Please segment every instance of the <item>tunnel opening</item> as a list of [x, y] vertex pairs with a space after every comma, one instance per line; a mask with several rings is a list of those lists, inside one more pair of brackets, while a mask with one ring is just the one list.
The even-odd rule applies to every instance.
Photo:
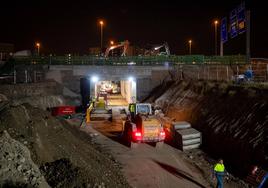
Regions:
[[95, 82], [94, 87], [94, 96], [98, 99], [99, 97], [103, 97], [107, 103], [108, 106], [127, 106], [128, 104], [136, 101], [136, 85], [135, 81], [131, 80], [103, 80]]
[[136, 80], [132, 78], [124, 79], [99, 79], [96, 77], [92, 77], [90, 78], [81, 78], [80, 81], [80, 90], [82, 101], [82, 106], [85, 107], [87, 106], [90, 100], [90, 99], [94, 98], [98, 100], [101, 98], [105, 100], [108, 107], [109, 106], [126, 106], [130, 103], [135, 103], [136, 101]]

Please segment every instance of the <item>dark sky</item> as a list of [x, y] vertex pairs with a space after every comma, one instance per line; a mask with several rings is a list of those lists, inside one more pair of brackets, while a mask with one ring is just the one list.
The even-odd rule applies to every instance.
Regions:
[[[187, 40], [193, 39], [193, 54], [199, 54], [212, 55], [214, 52], [214, 30], [212, 22], [213, 18], [220, 18], [224, 16], [228, 16], [230, 11], [239, 4], [242, 0], [234, 0], [230, 1], [224, 0], [219, 1], [191, 0], [184, 1], [180, 0], [166, 0], [156, 1], [146, 0], [140, 1], [136, 0], [126, 1], [121, 1], [111, 0], [107, 2], [103, 0], [96, 1], [90, 0], [55, 1], [48, 0], [44, 1], [40, 0], [30, 1], [25, 0], [15, 1], [11, 1], [1, 2], [0, 11], [1, 24], [0, 29], [0, 42], [14, 43], [16, 50], [33, 49], [35, 41], [40, 41], [42, 45], [41, 51], [44, 53], [54, 53], [58, 54], [69, 53], [78, 53], [81, 55], [86, 53], [89, 47], [99, 46], [100, 42], [100, 28], [98, 24], [99, 19], [105, 19], [104, 34], [104, 42], [107, 43], [111, 39], [116, 41], [129, 40], [132, 45], [160, 44], [167, 40], [173, 54], [177, 54], [182, 55], [187, 53]], [[256, 0], [250, 4], [251, 12], [251, 46], [252, 56], [257, 57], [268, 57], [268, 32], [267, 9], [264, 2]], [[225, 44], [225, 54], [244, 54], [245, 50], [245, 33]]]

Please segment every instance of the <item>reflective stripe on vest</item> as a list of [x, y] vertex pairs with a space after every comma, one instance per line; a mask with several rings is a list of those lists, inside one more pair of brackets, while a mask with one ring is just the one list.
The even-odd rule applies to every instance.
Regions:
[[134, 105], [131, 105], [130, 108], [130, 112], [135, 112], [135, 108]]
[[219, 164], [219, 163], [215, 165], [214, 170], [216, 172], [224, 172], [225, 168], [223, 164]]

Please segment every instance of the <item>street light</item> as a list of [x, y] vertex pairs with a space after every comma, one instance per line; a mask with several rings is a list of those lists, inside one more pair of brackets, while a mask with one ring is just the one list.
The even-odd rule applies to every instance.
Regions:
[[38, 42], [36, 42], [37, 52], [39, 57], [40, 47], [40, 43]]
[[191, 55], [192, 42], [192, 40], [190, 40], [188, 41], [189, 45], [189, 54]]
[[217, 27], [219, 22], [217, 21], [219, 20], [215, 20], [214, 22], [215, 30], [215, 55], [217, 55]]
[[101, 29], [101, 43], [100, 46], [102, 50], [103, 38], [103, 28], [104, 22], [102, 20], [100, 21], [99, 22]]
[[111, 40], [110, 43], [111, 46], [114, 45], [114, 41]]

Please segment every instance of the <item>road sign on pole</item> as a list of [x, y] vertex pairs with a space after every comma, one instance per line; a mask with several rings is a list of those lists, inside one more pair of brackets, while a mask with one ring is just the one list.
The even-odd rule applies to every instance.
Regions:
[[233, 9], [230, 14], [230, 34], [231, 38], [233, 38], [237, 36], [238, 35], [237, 26], [237, 10], [235, 9]]
[[227, 42], [228, 38], [227, 23], [227, 18], [225, 17], [221, 19], [221, 40], [223, 43]]
[[242, 3], [238, 6], [237, 11], [237, 18], [238, 30], [239, 34], [241, 34], [245, 32], [246, 22], [245, 6], [245, 3]]

